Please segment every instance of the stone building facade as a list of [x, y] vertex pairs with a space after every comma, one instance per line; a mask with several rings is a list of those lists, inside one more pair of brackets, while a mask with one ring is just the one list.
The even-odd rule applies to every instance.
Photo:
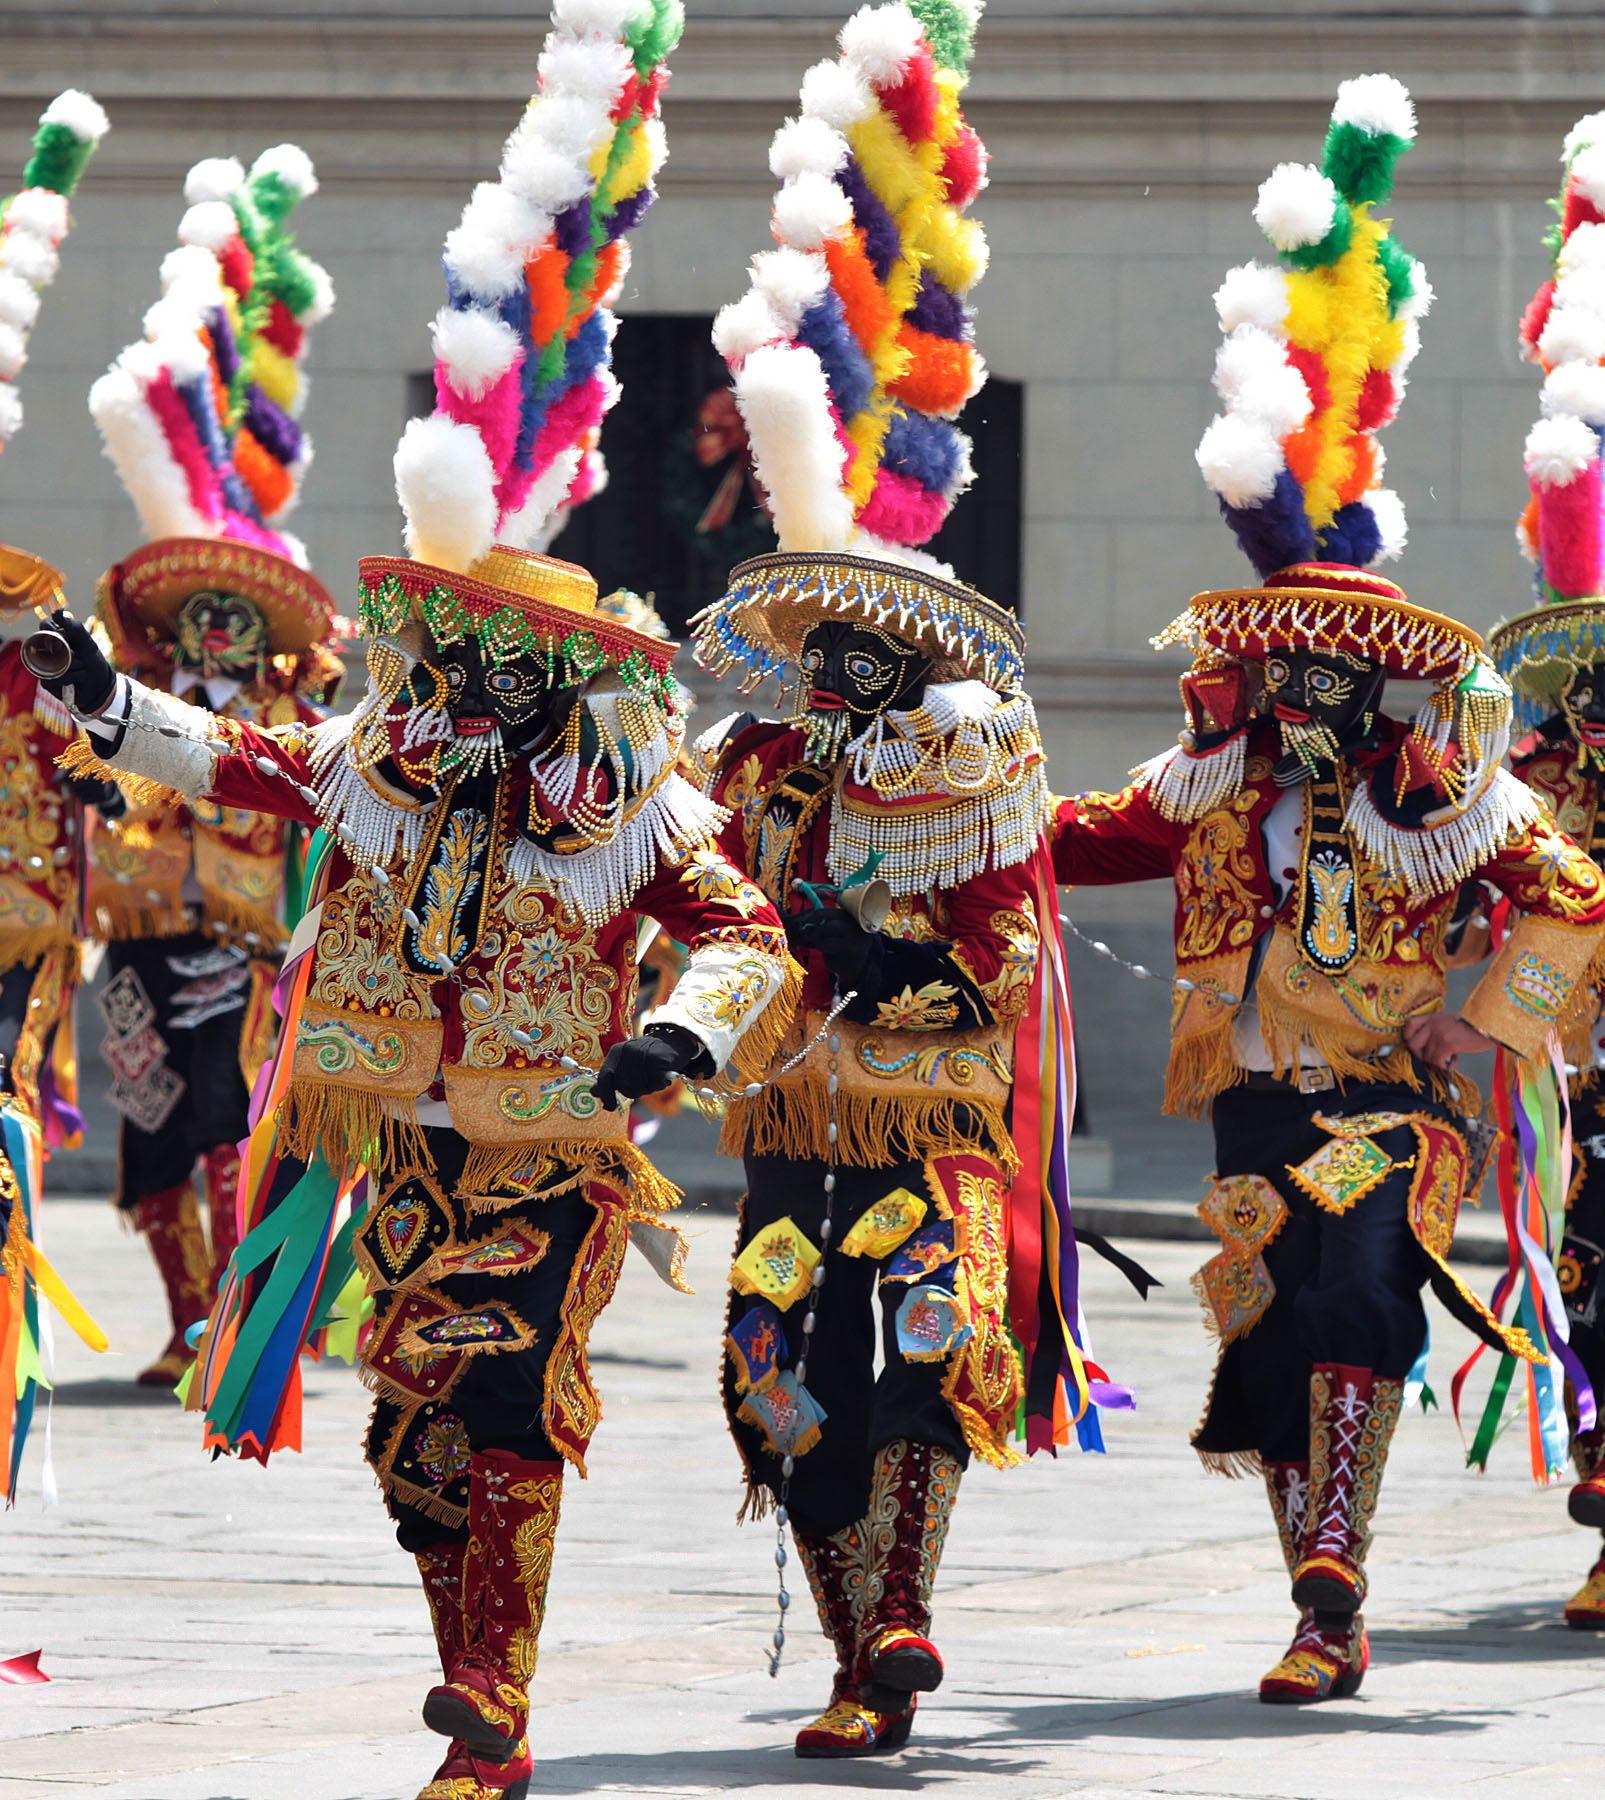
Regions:
[[[1346, 0], [1101, 0], [989, 0], [969, 108], [994, 157], [982, 205], [993, 261], [979, 294], [981, 343], [994, 373], [1023, 389], [1020, 593], [1032, 643], [1032, 681], [1063, 788], [1110, 785], [1176, 731], [1175, 667], [1145, 643], [1195, 588], [1241, 579], [1245, 570], [1193, 466], [1192, 449], [1212, 410], [1213, 290], [1225, 268], [1265, 250], [1249, 213], [1257, 184], [1277, 160], [1314, 158], [1337, 81], [1383, 67], [1412, 87], [1420, 114], [1420, 142], [1402, 166], [1394, 210], [1400, 239], [1425, 260], [1438, 294], [1402, 416], [1388, 435], [1390, 478], [1409, 506], [1412, 542], [1397, 572], [1413, 596], [1485, 626], [1526, 596], [1511, 526], [1522, 497], [1520, 445], [1537, 405], [1537, 379], [1515, 357], [1515, 320], [1537, 281], [1561, 136], [1576, 117], [1605, 103], [1605, 32], [1594, 0]], [[519, 1], [128, 0], [101, 6], [7, 0], [0, 74], [0, 138], [17, 168], [41, 103], [69, 82], [95, 91], [114, 123], [76, 205], [77, 227], [46, 305], [22, 387], [29, 425], [0, 465], [0, 531], [59, 560], [83, 609], [98, 571], [137, 540], [133, 514], [100, 454], [84, 401], [90, 382], [137, 330], [180, 215], [182, 174], [194, 159], [295, 139], [314, 156], [323, 191], [302, 210], [302, 242], [332, 270], [341, 304], [315, 340], [307, 421], [318, 449], [297, 526], [337, 595], [353, 586], [355, 557], [397, 544], [390, 455], [428, 357], [426, 323], [439, 302], [438, 247], [473, 182], [486, 175], [531, 86], [543, 18]], [[767, 139], [841, 15], [818, 0], [693, 0], [665, 112], [672, 147], [658, 209], [639, 236], [624, 315], [709, 314], [743, 288], [743, 260], [766, 239]], [[1150, 1117], [1157, 1098], [1166, 995], [1074, 950], [1093, 1122], [1117, 1130]], [[1142, 962], [1166, 968], [1163, 889], [1070, 896], [1076, 922]], [[628, 398], [609, 428], [627, 430]]]

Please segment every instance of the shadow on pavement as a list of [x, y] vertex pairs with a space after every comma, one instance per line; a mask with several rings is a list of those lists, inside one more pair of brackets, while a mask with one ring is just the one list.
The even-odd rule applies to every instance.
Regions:
[[161, 1387], [139, 1386], [132, 1377], [119, 1379], [103, 1378], [57, 1385], [53, 1391], [55, 1404], [62, 1407], [161, 1408], [176, 1413], [180, 1410], [171, 1389]]

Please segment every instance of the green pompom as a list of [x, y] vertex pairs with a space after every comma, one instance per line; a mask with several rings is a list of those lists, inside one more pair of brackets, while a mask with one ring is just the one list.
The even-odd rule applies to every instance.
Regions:
[[1377, 256], [1387, 284], [1389, 317], [1396, 318], [1404, 304], [1418, 292], [1417, 274], [1419, 261], [1391, 236], [1384, 236], [1377, 245]]
[[1348, 206], [1340, 204], [1335, 210], [1333, 223], [1326, 236], [1316, 243], [1293, 250], [1280, 252], [1283, 262], [1296, 269], [1307, 270], [1328, 266], [1338, 260], [1347, 250], [1351, 241], [1353, 214]]
[[299, 316], [312, 305], [320, 289], [313, 262], [298, 250], [286, 244], [274, 259], [269, 276], [270, 291], [281, 299], [293, 316]]
[[257, 175], [250, 183], [251, 195], [263, 219], [271, 225], [282, 227], [303, 197], [302, 192], [274, 172]]
[[1334, 123], [1328, 131], [1323, 154], [1322, 170], [1351, 204], [1374, 204], [1387, 198], [1393, 189], [1394, 171], [1399, 158], [1409, 146], [1406, 139], [1391, 134], [1370, 132], [1352, 123]]
[[967, 69], [973, 51], [975, 24], [970, 12], [957, 0], [910, 0], [911, 9], [921, 25], [937, 64], [942, 68], [962, 72]]
[[648, 5], [624, 27], [624, 40], [631, 50], [637, 75], [646, 76], [669, 55], [679, 42], [684, 27], [684, 11], [682, 0], [648, 0]]
[[23, 177], [23, 187], [48, 189], [66, 196], [71, 195], [96, 146], [95, 140], [80, 137], [64, 124], [48, 123], [40, 126], [33, 140], [33, 154], [26, 166]]

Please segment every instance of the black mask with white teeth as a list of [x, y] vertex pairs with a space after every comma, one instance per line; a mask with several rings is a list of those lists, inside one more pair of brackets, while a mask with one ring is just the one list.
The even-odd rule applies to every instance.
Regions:
[[922, 651], [879, 628], [843, 622], [827, 622], [814, 627], [805, 638], [799, 662], [804, 680], [804, 720], [811, 756], [823, 763], [833, 761], [844, 745], [862, 736], [879, 715], [894, 708], [909, 709], [922, 701], [931, 668], [930, 660]]
[[1273, 647], [1266, 653], [1261, 706], [1277, 720], [1285, 754], [1273, 773], [1278, 786], [1292, 786], [1313, 776], [1323, 764], [1334, 764], [1343, 754], [1363, 746], [1373, 731], [1386, 678], [1383, 669], [1337, 650], [1288, 649]]
[[1571, 736], [1578, 746], [1579, 766], [1598, 774], [1605, 774], [1605, 664], [1595, 664], [1575, 671], [1560, 697], [1562, 715]]

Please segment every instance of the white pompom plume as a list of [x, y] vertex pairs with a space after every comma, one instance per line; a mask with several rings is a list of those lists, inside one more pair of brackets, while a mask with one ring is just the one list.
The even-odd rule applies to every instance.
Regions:
[[409, 421], [398, 443], [394, 458], [396, 488], [406, 522], [406, 546], [412, 558], [461, 573], [470, 569], [493, 545], [497, 520], [494, 468], [477, 430], [439, 414]]
[[69, 89], [54, 97], [39, 119], [42, 125], [62, 125], [80, 140], [98, 142], [109, 129], [109, 119], [103, 107], [88, 93], [78, 89]]
[[1217, 315], [1222, 331], [1229, 333], [1241, 325], [1251, 324], [1272, 332], [1281, 332], [1285, 324], [1288, 305], [1288, 286], [1283, 270], [1252, 262], [1229, 269], [1214, 297]]
[[318, 183], [312, 159], [299, 145], [282, 143], [264, 150], [252, 164], [250, 176], [253, 181], [262, 178], [274, 178], [299, 199], [304, 200], [318, 191]]
[[1214, 383], [1229, 412], [1254, 421], [1280, 439], [1303, 424], [1311, 412], [1312, 400], [1304, 377], [1288, 362], [1283, 342], [1259, 326], [1243, 324], [1230, 334], [1218, 348]]
[[445, 264], [452, 281], [473, 300], [492, 305], [509, 297], [523, 282], [526, 257], [518, 247], [510, 245], [502, 238], [477, 230], [466, 221], [446, 234], [443, 255]]
[[1518, 550], [1530, 562], [1535, 564], [1539, 563], [1541, 552], [1540, 546], [1532, 528], [1535, 521], [1535, 510], [1524, 508], [1516, 520], [1515, 533]]
[[1597, 271], [1605, 267], [1605, 224], [1595, 221], [1585, 220], [1576, 225], [1561, 245], [1557, 257], [1557, 277], [1563, 279], [1574, 272]]
[[185, 472], [174, 460], [161, 426], [145, 401], [143, 387], [161, 372], [161, 363], [153, 346], [143, 342], [131, 346], [91, 388], [88, 407], [102, 436], [105, 452], [116, 468], [148, 536], [211, 536], [210, 524], [194, 506]]
[[183, 244], [166, 254], [160, 266], [159, 278], [163, 295], [170, 294], [175, 290], [188, 290], [199, 296], [202, 302], [216, 297], [221, 287], [221, 275], [216, 258], [210, 250], [198, 244]]
[[1539, 352], [1546, 364], [1553, 366], [1570, 361], [1595, 362], [1605, 359], [1605, 318], [1589, 307], [1566, 304], [1552, 308], [1539, 339]]
[[54, 279], [59, 267], [59, 253], [50, 241], [24, 232], [7, 232], [0, 240], [0, 268], [29, 282], [37, 288], [49, 285]]
[[193, 206], [208, 201], [226, 201], [239, 191], [245, 180], [245, 169], [236, 157], [204, 159], [192, 166], [184, 181], [184, 199]]
[[785, 182], [806, 174], [833, 176], [845, 163], [850, 153], [846, 139], [822, 118], [802, 117], [787, 120], [777, 132], [770, 146], [769, 167], [777, 181]]
[[589, 169], [592, 157], [611, 139], [613, 130], [609, 104], [573, 94], [560, 93], [541, 96], [540, 104], [530, 109], [526, 116], [530, 137]]
[[0, 258], [0, 321], [24, 330], [31, 329], [37, 318], [41, 303], [40, 295], [32, 283], [7, 270]]
[[42, 239], [52, 244], [58, 243], [66, 234], [69, 222], [68, 205], [64, 196], [50, 189], [32, 188], [17, 193], [7, 205], [4, 218], [4, 228], [7, 235], [19, 232]]
[[1399, 304], [1397, 314], [1398, 318], [1417, 323], [1427, 316], [1436, 296], [1424, 265], [1419, 259], [1411, 257], [1411, 291]]
[[787, 181], [776, 195], [773, 215], [775, 232], [779, 240], [800, 250], [820, 250], [827, 241], [842, 238], [851, 226], [853, 217], [851, 200], [829, 176], [804, 172]]
[[1566, 135], [1563, 143], [1562, 162], [1569, 162], [1582, 150], [1593, 144], [1605, 141], [1605, 111], [1597, 111], [1581, 117]]
[[0, 380], [10, 381], [15, 379], [21, 371], [26, 361], [26, 335], [14, 325], [0, 323]]
[[1217, 416], [1205, 431], [1194, 456], [1208, 486], [1230, 506], [1251, 507], [1261, 505], [1274, 493], [1277, 479], [1285, 464], [1279, 442], [1267, 429], [1251, 420], [1229, 414]]
[[1605, 427], [1605, 367], [1592, 363], [1571, 362], [1556, 365], [1545, 379], [1541, 395], [1541, 410], [1545, 416], [1575, 415], [1594, 428]]
[[591, 187], [588, 169], [584, 164], [556, 149], [537, 135], [521, 128], [512, 134], [504, 151], [501, 167], [503, 179], [514, 192], [549, 216], [555, 216], [586, 195]]
[[800, 97], [804, 115], [821, 120], [839, 132], [844, 132], [870, 115], [876, 104], [869, 86], [855, 70], [838, 61], [816, 63], [804, 76]]
[[1523, 466], [1532, 482], [1539, 487], [1562, 487], [1576, 479], [1599, 454], [1599, 440], [1594, 431], [1576, 416], [1540, 418], [1529, 430], [1524, 450]]
[[500, 317], [474, 308], [457, 309], [441, 308], [432, 323], [431, 332], [436, 359], [449, 385], [468, 400], [477, 401], [518, 362], [522, 348], [518, 333]]
[[310, 297], [306, 305], [295, 317], [298, 324], [312, 326], [323, 322], [333, 310], [336, 300], [335, 290], [329, 272], [320, 265], [310, 264], [307, 271]]
[[577, 34], [588, 33], [617, 38], [634, 17], [643, 11], [644, 0], [555, 0], [552, 9], [552, 23]]
[[611, 106], [634, 72], [629, 50], [622, 41], [560, 32], [550, 34], [539, 58], [538, 67], [542, 92], [567, 92]]
[[841, 551], [851, 542], [854, 522], [851, 501], [841, 490], [843, 452], [830, 411], [830, 391], [822, 365], [812, 349], [775, 345], [753, 350], [734, 379], [736, 396], [749, 433], [758, 478], [767, 493], [780, 544], [788, 551]]
[[1374, 135], [1390, 135], [1413, 143], [1416, 133], [1415, 110], [1409, 92], [1400, 81], [1388, 74], [1378, 73], [1345, 80], [1339, 86], [1332, 116], [1333, 123], [1351, 125]]
[[238, 219], [232, 206], [224, 200], [208, 200], [191, 205], [181, 219], [178, 232], [181, 244], [200, 247], [205, 251], [220, 254], [238, 233]]
[[754, 289], [764, 294], [777, 318], [794, 334], [806, 312], [819, 301], [830, 284], [829, 269], [822, 254], [784, 247], [771, 251], [758, 253], [751, 262]]
[[1580, 150], [1570, 164], [1571, 179], [1580, 193], [1597, 209], [1605, 204], [1605, 140]]
[[1342, 199], [1332, 181], [1318, 169], [1306, 164], [1283, 163], [1277, 166], [1261, 185], [1253, 216], [1278, 251], [1291, 252], [1320, 243], [1331, 230]]
[[848, 19], [840, 31], [839, 41], [844, 59], [870, 83], [882, 86], [891, 85], [900, 80], [921, 41], [922, 29], [906, 3], [863, 7]]
[[0, 442], [7, 442], [19, 431], [23, 423], [24, 411], [20, 395], [14, 387], [0, 383]]
[[736, 302], [726, 305], [716, 316], [712, 330], [712, 341], [719, 355], [734, 368], [760, 346], [782, 343], [791, 335], [778, 318], [765, 295], [754, 288]]
[[1364, 503], [1370, 508], [1378, 530], [1380, 545], [1376, 561], [1394, 561], [1401, 555], [1407, 544], [1407, 519], [1404, 505], [1396, 490], [1379, 487], [1367, 492]]

